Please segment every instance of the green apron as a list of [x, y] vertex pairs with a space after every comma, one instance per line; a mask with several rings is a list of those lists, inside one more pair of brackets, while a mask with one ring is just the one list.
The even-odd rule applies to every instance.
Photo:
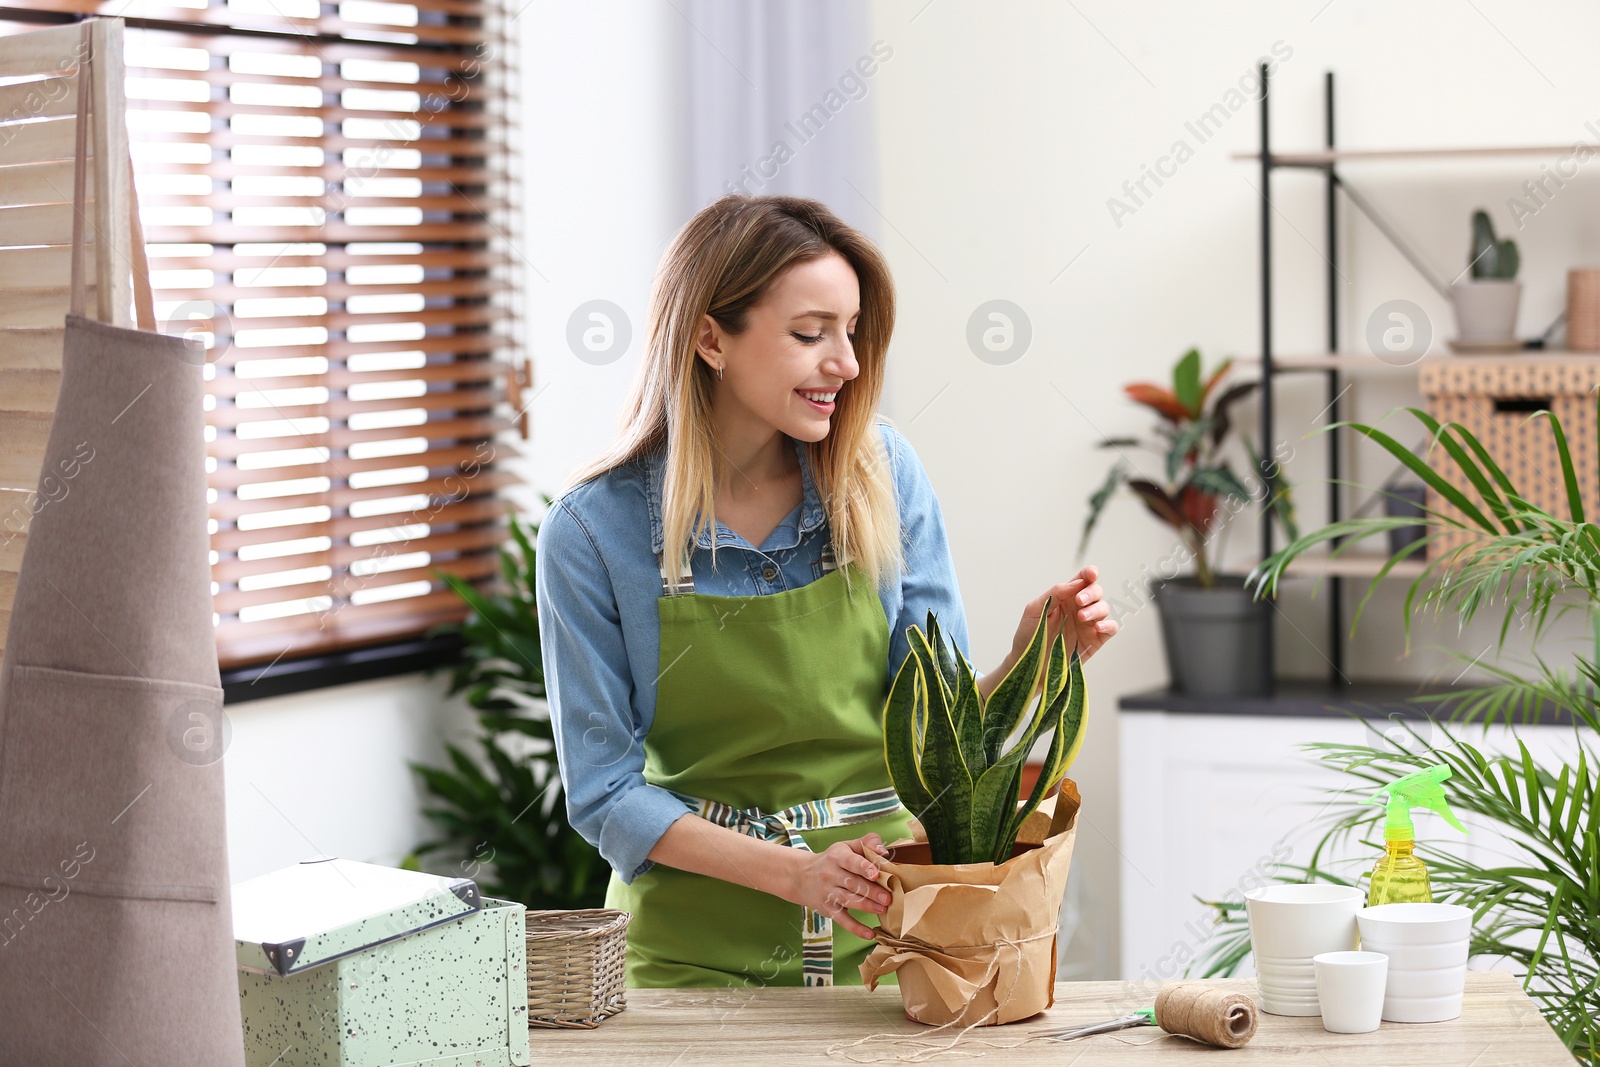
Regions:
[[[821, 852], [831, 844], [877, 832], [886, 843], [909, 835], [910, 815], [894, 796], [883, 753], [881, 710], [887, 692], [888, 624], [879, 596], [863, 572], [850, 563], [836, 569], [827, 550], [823, 576], [803, 586], [764, 595], [724, 596], [694, 593], [692, 574], [673, 579], [664, 574], [660, 600], [660, 669], [654, 722], [644, 742], [647, 781], [675, 792], [697, 813], [741, 832]], [[858, 967], [874, 944], [791, 902], [744, 886], [657, 863], [627, 885], [612, 872], [605, 905], [633, 913], [627, 933], [626, 982], [629, 987], [672, 987], [861, 984]], [[864, 926], [877, 927], [876, 913], [850, 911]]]

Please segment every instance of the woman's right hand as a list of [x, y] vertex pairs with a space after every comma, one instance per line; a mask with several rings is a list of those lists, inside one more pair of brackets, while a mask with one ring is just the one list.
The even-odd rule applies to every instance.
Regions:
[[805, 906], [826, 916], [861, 938], [872, 941], [875, 932], [848, 914], [847, 907], [884, 915], [892, 895], [876, 882], [883, 872], [869, 857], [869, 851], [887, 855], [889, 851], [878, 834], [870, 833], [858, 839], [834, 843], [819, 854], [794, 849], [798, 861], [788, 900]]

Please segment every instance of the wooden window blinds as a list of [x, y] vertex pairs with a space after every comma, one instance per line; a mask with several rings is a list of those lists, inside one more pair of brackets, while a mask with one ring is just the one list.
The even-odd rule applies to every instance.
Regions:
[[504, 464], [515, 452], [505, 381], [520, 341], [515, 60], [511, 0], [220, 0], [162, 1], [42, 0], [8, 6], [32, 14], [124, 17], [129, 125], [158, 320], [164, 332], [190, 334], [206, 342], [211, 547], [219, 661], [226, 670], [413, 637], [466, 614], [440, 571], [480, 585], [494, 579], [509, 506], [502, 490], [518, 481]]

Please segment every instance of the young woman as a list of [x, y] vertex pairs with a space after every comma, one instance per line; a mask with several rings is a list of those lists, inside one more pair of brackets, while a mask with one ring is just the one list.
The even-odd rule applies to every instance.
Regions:
[[[908, 651], [907, 626], [925, 624], [930, 609], [964, 656], [968, 650], [965, 620], [938, 502], [909, 442], [877, 412], [894, 315], [892, 280], [879, 250], [816, 200], [730, 195], [703, 209], [679, 232], [660, 267], [652, 296], [647, 348], [617, 443], [552, 504], [539, 531], [536, 581], [547, 690], [570, 820], [613, 867], [606, 905], [628, 910], [627, 981], [630, 986], [861, 983], [858, 969], [888, 898], [868, 853], [907, 835], [910, 816], [893, 793], [883, 755], [880, 712], [892, 677]], [[1007, 659], [978, 682], [986, 696], [1026, 646], [1051, 595], [1050, 636], [1067, 629], [1086, 659], [1117, 630], [1091, 566], [1027, 604]]]

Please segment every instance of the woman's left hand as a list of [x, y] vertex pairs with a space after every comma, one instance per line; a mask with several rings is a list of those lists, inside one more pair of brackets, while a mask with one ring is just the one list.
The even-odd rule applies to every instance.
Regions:
[[1015, 662], [1026, 650], [1036, 628], [1047, 598], [1052, 598], [1047, 633], [1048, 642], [1053, 642], [1056, 636], [1065, 632], [1068, 652], [1076, 648], [1085, 662], [1119, 630], [1119, 623], [1110, 617], [1110, 610], [1098, 581], [1099, 569], [1091, 565], [1085, 567], [1068, 581], [1054, 585], [1028, 603], [1014, 638], [1010, 662]]

